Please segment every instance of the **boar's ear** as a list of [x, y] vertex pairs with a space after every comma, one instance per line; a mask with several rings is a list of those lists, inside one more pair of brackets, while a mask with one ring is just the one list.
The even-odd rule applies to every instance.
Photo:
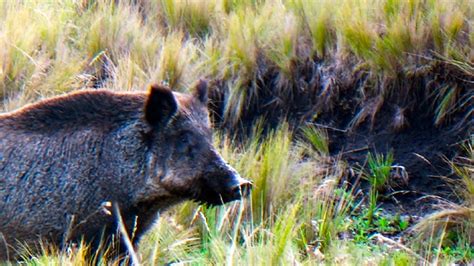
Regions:
[[205, 105], [207, 105], [208, 97], [208, 84], [207, 80], [203, 79], [200, 79], [196, 84], [194, 88], [193, 95], [198, 100]]
[[161, 125], [165, 125], [176, 113], [178, 109], [178, 105], [172, 91], [167, 87], [160, 85], [155, 84], [150, 86], [149, 94], [145, 104], [145, 118], [148, 123], [154, 126]]

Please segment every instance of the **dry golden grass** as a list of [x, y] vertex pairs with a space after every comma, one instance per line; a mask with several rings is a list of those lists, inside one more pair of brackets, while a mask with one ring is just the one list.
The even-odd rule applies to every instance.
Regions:
[[[275, 89], [282, 98], [291, 94], [287, 83], [293, 79], [297, 64], [316, 57], [350, 67], [353, 59], [368, 65], [370, 69], [390, 76], [418, 65], [427, 58], [451, 62], [473, 77], [473, 12], [474, 1], [470, 0], [451, 1], [447, 0], [429, 1], [331, 0], [239, 1], [220, 0], [200, 1], [120, 1], [98, 0], [72, 1], [49, 1], [33, 0], [28, 2], [5, 1], [0, 4], [1, 23], [0, 34], [0, 94], [4, 99], [3, 109], [11, 109], [41, 97], [92, 86], [104, 86], [119, 90], [143, 89], [148, 83], [164, 80], [180, 91], [202, 76], [224, 81], [225, 87], [230, 90], [226, 108], [226, 117], [231, 121], [237, 121], [244, 107], [259, 95], [258, 81], [269, 68], [275, 69], [277, 78]], [[451, 90], [441, 94], [436, 123], [441, 123], [453, 105], [454, 94]]]

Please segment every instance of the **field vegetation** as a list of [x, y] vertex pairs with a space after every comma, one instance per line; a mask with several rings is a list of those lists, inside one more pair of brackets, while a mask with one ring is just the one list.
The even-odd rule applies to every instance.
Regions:
[[[468, 264], [474, 262], [474, 141], [472, 131], [474, 91], [474, 0], [183, 0], [131, 1], [81, 0], [47, 1], [0, 1], [0, 82], [1, 110], [8, 111], [50, 96], [86, 88], [107, 88], [113, 90], [144, 90], [151, 83], [164, 82], [177, 91], [184, 91], [199, 78], [207, 78], [211, 85], [211, 108], [216, 128], [215, 142], [223, 155], [242, 175], [251, 179], [255, 186], [249, 199], [215, 208], [185, 203], [163, 214], [153, 230], [141, 243], [138, 258], [143, 265], [181, 264], [204, 265], [391, 265]], [[401, 132], [422, 122], [436, 130], [453, 132], [456, 143], [441, 157], [447, 169], [436, 177], [446, 183], [450, 197], [423, 195], [437, 203], [429, 212], [416, 215], [401, 208], [389, 211], [384, 208], [383, 202], [391, 199], [399, 184], [410, 182], [405, 166], [397, 164], [401, 152], [386, 150], [372, 150], [363, 154], [359, 164], [349, 163], [343, 150], [334, 151], [333, 131], [356, 132], [358, 127], [378, 129], [377, 119], [395, 132]], [[67, 265], [88, 264], [84, 257], [86, 245], [62, 251], [46, 248], [41, 255], [25, 253], [24, 262], [29, 265]], [[347, 127], [340, 129], [340, 124], [319, 125], [332, 119], [343, 122]], [[99, 254], [95, 259], [103, 264], [107, 263]]]

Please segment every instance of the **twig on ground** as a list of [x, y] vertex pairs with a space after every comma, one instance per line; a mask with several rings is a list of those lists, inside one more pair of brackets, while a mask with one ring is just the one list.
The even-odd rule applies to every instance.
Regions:
[[366, 150], [368, 150], [368, 146], [363, 147], [359, 148], [346, 151], [342, 152], [342, 154], [354, 153]]
[[383, 243], [384, 242], [402, 249], [412, 255], [418, 259], [423, 262], [423, 264], [429, 265], [430, 263], [425, 259], [411, 249], [400, 243], [391, 239], [380, 234], [376, 234], [371, 237], [372, 238], [376, 238], [377, 240], [378, 241]]

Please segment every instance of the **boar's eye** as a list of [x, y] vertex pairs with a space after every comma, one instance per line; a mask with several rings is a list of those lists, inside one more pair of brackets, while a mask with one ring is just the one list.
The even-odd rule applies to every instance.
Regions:
[[191, 136], [188, 134], [184, 134], [186, 135], [182, 135], [179, 140], [182, 145], [187, 145], [191, 143]]

